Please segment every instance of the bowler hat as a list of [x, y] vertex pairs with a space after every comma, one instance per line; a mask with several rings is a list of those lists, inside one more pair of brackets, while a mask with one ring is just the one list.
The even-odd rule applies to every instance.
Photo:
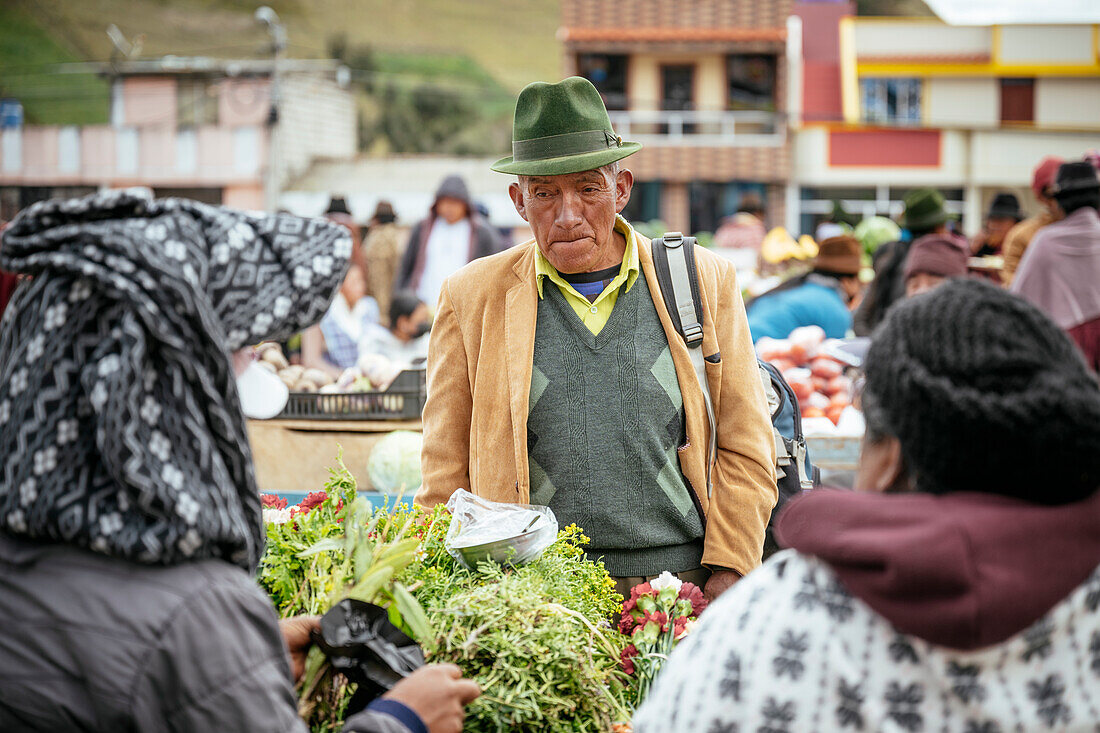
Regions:
[[1082, 162], [1063, 163], [1059, 168], [1053, 188], [1056, 197], [1069, 192], [1100, 188], [1100, 180], [1096, 170], [1090, 162]]
[[842, 235], [826, 239], [820, 243], [818, 253], [813, 263], [814, 270], [836, 274], [854, 276], [859, 274], [862, 266], [861, 254], [862, 250], [860, 243], [853, 235]]
[[939, 191], [929, 188], [920, 188], [907, 193], [904, 198], [905, 209], [898, 224], [910, 230], [923, 230], [930, 229], [945, 223], [951, 218], [944, 208], [944, 197]]
[[1020, 221], [1023, 217], [1017, 197], [1010, 193], [998, 193], [995, 196], [986, 215], [986, 219], [993, 218], [1010, 218]]
[[516, 104], [513, 129], [513, 154], [496, 162], [491, 168], [498, 172], [523, 175], [559, 175], [595, 169], [626, 157], [641, 149], [641, 144], [634, 142], [625, 142], [615, 134], [602, 99], [593, 84], [582, 77], [570, 77], [557, 83], [534, 82], [521, 91]]

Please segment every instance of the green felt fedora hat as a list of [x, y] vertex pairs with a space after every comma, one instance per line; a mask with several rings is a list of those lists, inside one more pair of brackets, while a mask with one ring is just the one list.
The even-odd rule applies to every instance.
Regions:
[[497, 172], [522, 175], [560, 175], [595, 169], [626, 157], [640, 150], [642, 146], [635, 142], [625, 142], [615, 134], [602, 99], [594, 86], [585, 78], [571, 77], [556, 83], [534, 82], [521, 91], [516, 104], [513, 129], [513, 154], [496, 162], [490, 167]]
[[955, 218], [944, 209], [945, 200], [942, 193], [932, 188], [920, 188], [908, 192], [903, 198], [905, 209], [898, 223], [905, 228], [912, 230], [921, 230], [933, 228]]

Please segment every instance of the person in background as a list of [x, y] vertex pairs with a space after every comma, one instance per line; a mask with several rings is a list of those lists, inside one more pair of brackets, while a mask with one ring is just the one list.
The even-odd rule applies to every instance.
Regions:
[[1002, 252], [1004, 261], [1001, 273], [1002, 281], [1006, 287], [1010, 286], [1023, 256], [1035, 235], [1041, 228], [1061, 219], [1062, 215], [1052, 195], [1052, 187], [1059, 167], [1064, 161], [1059, 157], [1047, 156], [1034, 168], [1031, 188], [1040, 207], [1037, 214], [1022, 221], [1011, 228], [1005, 237]]
[[984, 220], [983, 227], [970, 243], [970, 251], [974, 257], [996, 256], [1001, 254], [1004, 241], [1008, 232], [1024, 218], [1017, 197], [1010, 193], [997, 193], [994, 198]]
[[857, 336], [869, 336], [876, 326], [881, 322], [892, 305], [905, 297], [905, 286], [904, 269], [910, 242], [928, 234], [947, 234], [950, 217], [944, 207], [944, 197], [939, 191], [929, 188], [920, 188], [907, 193], [904, 198], [905, 208], [899, 223], [908, 233], [908, 238], [882, 244], [874, 253], [872, 260], [875, 276], [853, 316], [853, 330]]
[[852, 233], [853, 228], [860, 223], [861, 217], [857, 214], [848, 213], [840, 200], [832, 200], [832, 211], [818, 225], [815, 230], [814, 239], [819, 242], [832, 237]]
[[[25, 209], [4, 233], [0, 265], [34, 278], [14, 296], [17, 307], [0, 330], [0, 668], [0, 731], [306, 732], [294, 691], [318, 619], [300, 616], [279, 622], [270, 601], [253, 580], [265, 546], [261, 506], [237, 387], [254, 341], [285, 338], [321, 318], [341, 281], [353, 245], [344, 230], [320, 219], [245, 214], [181, 199], [158, 200], [136, 190], [114, 190], [81, 199], [44, 201]], [[460, 732], [464, 705], [479, 694], [475, 683], [461, 679], [457, 667], [430, 666], [414, 674], [345, 723], [344, 731], [362, 733]]]
[[1100, 373], [1100, 216], [1100, 180], [1094, 167], [1089, 162], [1072, 162], [1059, 167], [1053, 190], [1055, 199], [1065, 218], [1039, 230], [1024, 256], [1010, 290], [1044, 310], [1077, 343], [1091, 368]]
[[906, 297], [910, 298], [935, 289], [951, 278], [962, 278], [967, 276], [969, 253], [966, 241], [952, 235], [931, 234], [917, 239], [911, 244], [905, 266]]
[[396, 290], [411, 290], [433, 309], [437, 302], [443, 280], [473, 260], [493, 254], [501, 249], [500, 239], [496, 231], [478, 215], [473, 208], [467, 186], [461, 177], [453, 175], [444, 179], [436, 193], [429, 217], [416, 225], [411, 232], [396, 278]]
[[330, 197], [329, 204], [324, 214], [325, 218], [344, 227], [349, 233], [352, 239], [353, 249], [351, 261], [360, 267], [366, 268], [366, 262], [361, 244], [362, 240], [362, 233], [347, 205], [345, 198], [340, 196]]
[[866, 423], [855, 491], [813, 490], [789, 502], [777, 519], [777, 539], [790, 550], [779, 553], [704, 612], [698, 625], [674, 651], [633, 722], [635, 733], [746, 731], [1093, 731], [1097, 717], [1097, 665], [1100, 642], [1100, 387], [1065, 334], [1039, 310], [988, 282], [956, 280], [892, 308], [868, 351], [862, 401]]
[[367, 279], [362, 267], [350, 264], [338, 294], [319, 324], [308, 329], [302, 333], [302, 363], [305, 367], [321, 369], [337, 378], [344, 370], [356, 365], [359, 355], [359, 343], [371, 326], [379, 323], [379, 308], [375, 299], [367, 295]]
[[746, 193], [742, 197], [736, 213], [731, 217], [726, 218], [715, 233], [714, 246], [718, 248], [747, 248], [759, 251], [766, 235], [766, 227], [764, 222], [765, 208], [759, 196], [753, 193]]
[[756, 298], [747, 307], [749, 328], [754, 343], [764, 337], [779, 339], [785, 338], [796, 328], [815, 324], [824, 329], [828, 338], [844, 338], [851, 327], [852, 317], [849, 305], [860, 293], [861, 248], [859, 242], [850, 234], [824, 240], [819, 246], [819, 252], [813, 263], [813, 270], [807, 275], [795, 278]]
[[427, 358], [429, 337], [431, 329], [431, 321], [428, 306], [412, 291], [398, 291], [393, 295], [388, 316], [389, 327], [373, 324], [364, 330], [363, 337], [358, 346], [358, 351], [360, 355], [375, 354], [381, 355], [397, 364], [408, 364]]
[[362, 248], [367, 269], [370, 293], [377, 302], [383, 325], [389, 325], [388, 316], [398, 265], [401, 259], [405, 242], [400, 229], [396, 222], [396, 215], [391, 202], [383, 200], [378, 202], [373, 216], [370, 222]]

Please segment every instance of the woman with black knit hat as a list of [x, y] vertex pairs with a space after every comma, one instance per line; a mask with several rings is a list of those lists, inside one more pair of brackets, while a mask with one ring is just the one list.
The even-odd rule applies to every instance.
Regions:
[[[247, 344], [291, 335], [321, 318], [344, 276], [352, 242], [335, 224], [289, 216], [253, 216], [179, 199], [153, 200], [139, 191], [113, 191], [88, 198], [38, 203], [21, 213], [4, 233], [0, 267], [33, 277], [16, 292], [0, 331], [0, 697], [0, 731], [305, 731], [296, 709], [287, 644], [300, 668], [315, 619], [294, 619], [280, 629], [271, 603], [251, 578], [264, 550], [264, 530], [237, 380], [247, 369]], [[414, 687], [350, 719], [345, 730], [408, 733], [440, 713], [454, 731], [461, 729], [461, 701], [477, 693], [457, 679], [457, 669], [434, 667]]]
[[855, 492], [816, 490], [790, 502], [778, 520], [777, 539], [791, 550], [777, 554], [707, 609], [695, 631], [678, 647], [634, 721], [637, 733], [697, 730], [1093, 731], [1100, 716], [1100, 388], [1067, 336], [1038, 309], [992, 285], [974, 281], [948, 281], [933, 292], [896, 304], [876, 333], [866, 360], [864, 403], [867, 426]]

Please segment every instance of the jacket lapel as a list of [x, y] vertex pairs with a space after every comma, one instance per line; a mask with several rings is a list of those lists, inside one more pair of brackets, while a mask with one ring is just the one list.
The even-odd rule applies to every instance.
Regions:
[[519, 493], [518, 502], [527, 503], [529, 494], [529, 471], [527, 449], [527, 426], [537, 311], [537, 292], [534, 267], [534, 243], [526, 245], [529, 249], [516, 263], [513, 269], [517, 281], [507, 290], [505, 301], [505, 346], [510, 413]]

